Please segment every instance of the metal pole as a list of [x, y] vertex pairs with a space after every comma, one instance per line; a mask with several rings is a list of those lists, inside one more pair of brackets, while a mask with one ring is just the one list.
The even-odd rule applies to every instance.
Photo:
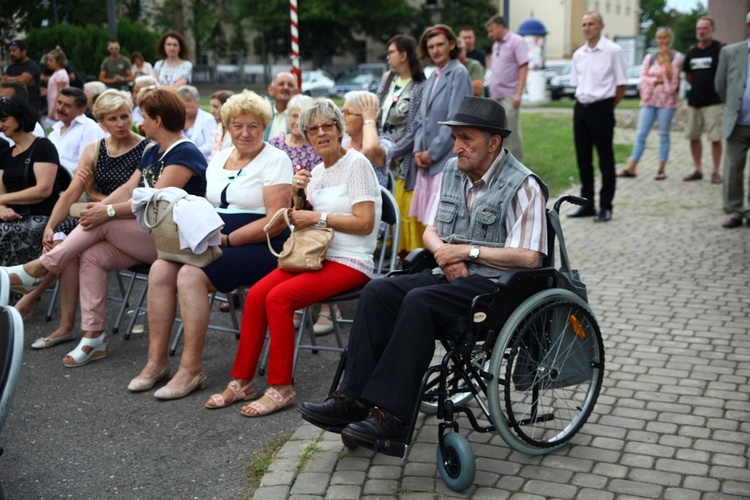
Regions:
[[297, 80], [298, 87], [301, 91], [301, 74], [299, 54], [299, 42], [298, 23], [297, 0], [290, 0], [290, 11], [291, 33], [291, 53], [292, 73]]

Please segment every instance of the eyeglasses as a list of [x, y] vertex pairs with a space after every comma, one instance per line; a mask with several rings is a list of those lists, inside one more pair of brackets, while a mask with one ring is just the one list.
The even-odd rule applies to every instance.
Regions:
[[393, 54], [398, 52], [398, 50], [388, 50], [387, 53], [387, 57], [391, 56]]
[[362, 114], [360, 113], [355, 113], [348, 110], [342, 110], [342, 113], [345, 117], [350, 116], [362, 116]]
[[308, 135], [313, 135], [319, 133], [319, 130], [323, 129], [323, 132], [331, 132], [337, 124], [336, 122], [328, 122], [318, 125], [312, 125], [307, 127], [306, 131]]

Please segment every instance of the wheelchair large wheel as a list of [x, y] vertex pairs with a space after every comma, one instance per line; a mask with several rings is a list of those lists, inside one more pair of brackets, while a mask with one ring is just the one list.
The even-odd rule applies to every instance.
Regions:
[[444, 436], [445, 456], [442, 451], [439, 445], [437, 449], [437, 463], [440, 474], [443, 480], [450, 489], [457, 492], [462, 492], [469, 488], [473, 483], [476, 475], [476, 459], [472, 448], [467, 439], [453, 431]]
[[499, 433], [512, 448], [530, 455], [540, 455], [559, 448], [578, 432], [590, 415], [596, 402], [602, 382], [604, 366], [604, 351], [600, 331], [594, 315], [587, 303], [574, 293], [561, 289], [552, 289], [535, 294], [515, 310], [503, 327], [492, 355], [490, 371], [494, 376], [488, 387], [491, 418]]
[[[473, 396], [464, 379], [457, 372], [452, 360], [447, 367], [450, 371], [446, 383], [447, 389], [449, 393], [448, 399], [452, 400], [455, 405], [459, 406], [464, 404], [470, 400]], [[439, 374], [435, 373], [429, 379], [422, 396], [422, 400], [420, 404], [420, 411], [425, 414], [432, 415], [437, 414], [438, 402], [438, 390]], [[489, 364], [488, 356], [481, 352], [481, 345], [477, 345], [472, 353], [472, 365], [480, 369], [486, 369], [485, 365]], [[436, 341], [434, 354], [430, 366], [439, 365], [447, 352], [445, 347], [441, 341]]]

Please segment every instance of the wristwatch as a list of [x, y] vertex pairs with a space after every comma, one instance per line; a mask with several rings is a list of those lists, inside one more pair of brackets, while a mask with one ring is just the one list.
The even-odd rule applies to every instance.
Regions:
[[113, 206], [114, 205], [109, 204], [111, 205], [107, 205], [106, 212], [107, 216], [110, 218], [114, 218], [116, 214], [116, 212]]
[[320, 220], [316, 223], [316, 226], [320, 228], [328, 228], [327, 219], [328, 214], [326, 212], [322, 212]]
[[474, 261], [479, 257], [480, 253], [480, 246], [478, 245], [473, 245], [469, 252], [469, 256], [472, 262], [473, 261]]

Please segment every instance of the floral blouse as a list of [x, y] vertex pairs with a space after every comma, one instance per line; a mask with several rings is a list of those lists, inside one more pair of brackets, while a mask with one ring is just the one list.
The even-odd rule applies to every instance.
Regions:
[[308, 144], [292, 148], [286, 145], [285, 140], [285, 133], [282, 132], [280, 135], [269, 140], [269, 144], [285, 152], [292, 161], [295, 171], [300, 167], [310, 172], [316, 165], [322, 161], [320, 157], [315, 151], [312, 145]]
[[[669, 80], [666, 75], [666, 69], [657, 58], [651, 65], [652, 54], [645, 55], [642, 65], [639, 86], [641, 100], [640, 105], [661, 108], [678, 108], [678, 103], [679, 79], [680, 69], [682, 65], [683, 55], [676, 51], [671, 62], [672, 66], [672, 76]], [[662, 82], [658, 84], [656, 82], [658, 78], [662, 78]]]

